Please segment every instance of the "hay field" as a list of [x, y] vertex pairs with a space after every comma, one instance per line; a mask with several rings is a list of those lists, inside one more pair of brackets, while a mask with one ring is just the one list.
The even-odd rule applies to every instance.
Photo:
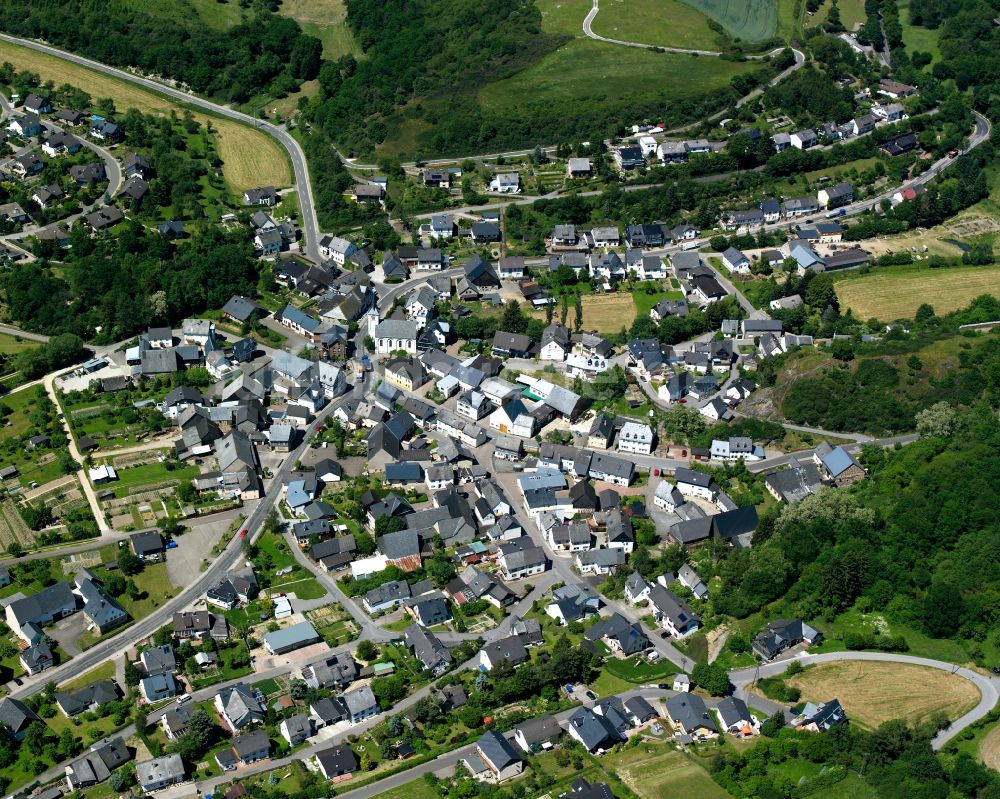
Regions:
[[[631, 294], [621, 293], [617, 294], [587, 294], [582, 297], [583, 313], [583, 329], [607, 334], [620, 332], [622, 328], [629, 329], [636, 316], [636, 307]], [[575, 321], [575, 309], [571, 299], [566, 323], [572, 328]], [[559, 321], [561, 314], [561, 302], [555, 306], [553, 320]], [[545, 311], [529, 311], [529, 315], [539, 319], [545, 319]]]
[[801, 689], [803, 701], [823, 702], [835, 697], [840, 700], [849, 718], [865, 727], [873, 728], [886, 721], [901, 718], [911, 723], [922, 722], [938, 711], [946, 713], [950, 719], [956, 719], [976, 705], [980, 698], [979, 690], [968, 680], [941, 670], [902, 663], [863, 661], [820, 664], [788, 679], [787, 683]]
[[929, 303], [939, 315], [967, 306], [972, 299], [985, 293], [1000, 297], [1000, 265], [963, 268], [931, 269], [894, 273], [888, 272], [839, 281], [835, 284], [837, 296], [842, 309], [851, 308], [856, 316], [862, 319], [876, 318], [882, 321], [889, 321], [901, 318], [911, 318], [922, 303]]
[[[217, 136], [219, 154], [223, 161], [223, 174], [233, 192], [238, 193], [255, 186], [268, 185], [283, 187], [293, 185], [292, 173], [287, 154], [278, 142], [261, 132], [231, 120], [194, 112], [194, 116], [202, 124], [211, 124]], [[30, 70], [38, 73], [43, 81], [52, 80], [57, 86], [66, 83], [85, 89], [93, 99], [111, 97], [119, 111], [135, 108], [145, 113], [162, 114], [173, 110], [182, 111], [181, 107], [165, 97], [135, 85], [58, 58], [26, 48], [4, 43], [0, 45], [0, 61], [10, 62], [19, 70]]]

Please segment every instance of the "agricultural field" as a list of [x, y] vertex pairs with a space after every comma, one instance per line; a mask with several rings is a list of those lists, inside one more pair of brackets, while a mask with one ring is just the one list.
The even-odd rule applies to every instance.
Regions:
[[977, 704], [980, 698], [979, 690], [969, 681], [944, 671], [903, 663], [856, 661], [816, 665], [786, 680], [788, 684], [800, 689], [803, 700], [821, 702], [838, 697], [851, 721], [867, 728], [873, 728], [888, 720], [901, 718], [911, 723], [925, 721], [936, 712], [945, 712], [950, 719], [958, 718]]
[[12, 544], [16, 543], [26, 550], [30, 549], [34, 543], [36, 533], [30, 529], [21, 516], [17, 506], [12, 499], [4, 499], [0, 504], [0, 550], [6, 551]]
[[[587, 295], [582, 295], [583, 317], [583, 329], [596, 331], [600, 333], [619, 333], [623, 327], [628, 330], [637, 315], [637, 305], [633, 300], [633, 295], [626, 293]], [[571, 300], [567, 324], [572, 325], [575, 318], [575, 312]], [[527, 314], [540, 320], [545, 318], [545, 311], [531, 311]], [[557, 306], [554, 319], [558, 320], [561, 311]]]
[[1000, 770], [1000, 726], [996, 726], [989, 731], [980, 743], [978, 753], [979, 760], [987, 766], [996, 770]]
[[[194, 111], [194, 117], [204, 125], [211, 125], [216, 134], [219, 154], [223, 161], [223, 174], [230, 189], [236, 194], [258, 185], [290, 186], [292, 182], [291, 167], [284, 149], [271, 137], [234, 121]], [[181, 106], [165, 97], [118, 79], [31, 49], [4, 43], [3, 59], [19, 70], [30, 70], [39, 74], [43, 81], [51, 81], [58, 85], [65, 83], [84, 88], [94, 99], [111, 97], [119, 111], [135, 108], [146, 113], [161, 114], [174, 110], [180, 110]]]
[[323, 43], [323, 56], [328, 59], [335, 60], [349, 53], [359, 58], [362, 53], [346, 21], [347, 12], [345, 0], [283, 0], [278, 9], [278, 13], [296, 20], [304, 32], [317, 38]]
[[762, 41], [774, 36], [778, 28], [778, 0], [682, 0], [686, 4], [718, 22], [733, 36], [749, 42]]
[[479, 99], [485, 108], [495, 111], [523, 108], [527, 96], [533, 105], [558, 107], [568, 104], [631, 101], [641, 104], [661, 97], [666, 100], [699, 95], [728, 85], [732, 77], [755, 70], [753, 62], [743, 64], [719, 59], [663, 53], [633, 48], [626, 48], [582, 38], [569, 42], [530, 67], [508, 78], [485, 86], [479, 93]]
[[838, 281], [836, 285], [837, 296], [842, 309], [851, 309], [858, 318], [867, 319], [874, 317], [884, 321], [911, 317], [922, 303], [930, 303], [939, 315], [967, 306], [972, 299], [983, 294], [1000, 295], [1000, 265], [964, 268], [895, 270]]
[[621, 753], [611, 753], [602, 758], [601, 763], [608, 770], [618, 775], [625, 784], [641, 799], [661, 799], [668, 796], [688, 796], [700, 799], [726, 799], [730, 795], [714, 782], [705, 769], [683, 754], [661, 745], [646, 745], [628, 749]]
[[599, 12], [591, 24], [594, 33], [605, 37], [656, 45], [708, 50], [719, 50], [724, 48], [726, 40], [708, 27], [708, 18], [701, 12], [679, 0], [602, 0]]

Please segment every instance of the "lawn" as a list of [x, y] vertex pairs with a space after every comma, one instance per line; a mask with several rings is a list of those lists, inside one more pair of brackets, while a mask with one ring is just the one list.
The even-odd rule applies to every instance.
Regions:
[[37, 342], [30, 341], [6, 334], [0, 334], [0, 354], [7, 355], [11, 355], [19, 353], [25, 350], [42, 346]]
[[323, 44], [323, 56], [332, 62], [349, 53], [360, 58], [362, 53], [346, 21], [346, 5], [344, 0], [283, 0], [277, 12], [296, 20], [304, 32], [318, 38]]
[[691, 6], [720, 23], [732, 36], [751, 42], [762, 41], [774, 36], [778, 26], [778, 0], [683, 0], [685, 4]]
[[189, 24], [195, 20], [206, 27], [221, 31], [225, 30], [240, 22], [242, 17], [242, 5], [235, 2], [221, 2], [217, 0], [127, 0], [126, 5], [144, 13], [173, 20], [181, 24]]
[[930, 53], [935, 60], [941, 57], [938, 44], [939, 36], [939, 31], [909, 24], [909, 2], [907, 0], [899, 4], [899, 13], [903, 31], [903, 42], [909, 53], [920, 51]]
[[640, 288], [630, 293], [635, 307], [636, 318], [648, 317], [650, 311], [661, 299], [674, 300], [680, 300], [684, 299], [683, 293], [678, 291], [660, 292], [652, 294], [647, 293]]
[[[637, 314], [637, 303], [633, 301], [633, 295], [626, 293], [616, 293], [614, 294], [587, 294], [582, 297], [583, 315], [583, 328], [587, 330], [595, 330], [600, 333], [617, 333], [630, 327]], [[534, 311], [529, 314], [540, 319], [544, 318], [544, 311]], [[575, 318], [573, 309], [571, 304], [568, 320], [570, 323]]]
[[438, 799], [439, 795], [423, 778], [413, 780], [390, 790], [378, 793], [379, 799]]
[[200, 471], [198, 466], [193, 464], [180, 467], [171, 471], [167, 469], [164, 463], [157, 462], [126, 468], [117, 468], [118, 480], [110, 484], [117, 498], [136, 493], [133, 489], [144, 486], [161, 485], [165, 483], [177, 484], [195, 477]]
[[638, 655], [624, 660], [608, 659], [605, 664], [604, 668], [613, 675], [631, 683], [645, 683], [655, 681], [676, 673], [677, 669], [671, 662], [664, 659], [656, 663], [649, 663]]
[[625, 784], [642, 799], [662, 799], [666, 797], [696, 797], [700, 799], [728, 799], [729, 794], [712, 780], [707, 771], [687, 756], [663, 745], [648, 744], [628, 749], [624, 752], [605, 755], [601, 762], [605, 769], [617, 774]]
[[982, 294], [1000, 295], [1000, 266], [982, 266], [980, 267], [889, 271], [838, 281], [836, 285], [837, 296], [843, 310], [850, 308], [858, 318], [867, 319], [874, 317], [884, 321], [912, 317], [922, 303], [930, 303], [939, 315], [967, 306], [971, 300]]
[[[591, 24], [595, 34], [610, 38], [656, 45], [708, 50], [721, 50], [726, 42], [708, 27], [708, 18], [695, 8], [678, 0], [602, 0], [599, 13]], [[576, 25], [582, 23], [582, 16]]]
[[[195, 118], [202, 124], [211, 124], [216, 132], [219, 154], [223, 162], [223, 175], [234, 194], [259, 185], [290, 186], [293, 179], [287, 154], [278, 142], [259, 131], [229, 119], [208, 115], [200, 111], [193, 111]], [[56, 86], [65, 83], [83, 88], [94, 98], [111, 97], [119, 111], [135, 108], [145, 113], [162, 114], [182, 109], [182, 105], [154, 92], [53, 56], [4, 42], [3, 59], [19, 70], [29, 70], [39, 74], [43, 82], [51, 80]]]
[[848, 773], [844, 779], [828, 787], [814, 791], [807, 794], [814, 799], [877, 799], [878, 793], [867, 783], [854, 773]]
[[820, 664], [787, 679], [787, 683], [801, 689], [803, 700], [822, 702], [834, 697], [840, 700], [849, 718], [863, 727], [873, 728], [888, 720], [900, 718], [915, 724], [926, 720], [935, 712], [945, 712], [950, 719], [958, 718], [978, 703], [980, 696], [978, 689], [969, 681], [944, 671], [902, 663], [854, 661], [850, 662]]
[[583, 38], [569, 42], [530, 67], [506, 79], [489, 84], [480, 91], [479, 98], [485, 108], [496, 111], [523, 109], [527, 97], [533, 106], [557, 108], [574, 103], [599, 104], [627, 101], [640, 104], [658, 99], [665, 101], [702, 94], [728, 85], [733, 76], [754, 71], [753, 62], [743, 64], [719, 59], [653, 52], [649, 50], [621, 47]]
[[115, 666], [114, 662], [109, 660], [74, 679], [60, 684], [59, 689], [65, 691], [81, 688], [103, 679], [113, 679], [115, 672]]

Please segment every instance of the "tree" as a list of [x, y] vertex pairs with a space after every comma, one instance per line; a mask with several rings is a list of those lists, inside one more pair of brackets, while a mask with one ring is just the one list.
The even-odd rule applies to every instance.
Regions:
[[107, 592], [113, 597], [118, 597], [125, 593], [127, 587], [125, 578], [120, 574], [116, 573], [108, 576], [104, 581], [104, 586]]
[[576, 293], [574, 301], [574, 330], [577, 334], [582, 330], [583, 322], [583, 309], [582, 296]]
[[717, 664], [698, 663], [691, 672], [692, 681], [698, 686], [703, 687], [711, 696], [721, 696], [727, 694], [731, 688], [727, 671]]
[[119, 568], [124, 575], [132, 576], [141, 573], [144, 567], [144, 562], [128, 549], [123, 548], [118, 557]]
[[138, 734], [141, 735], [145, 734], [146, 726], [147, 728], [148, 719], [146, 711], [139, 707], [135, 712], [134, 719], [134, 723]]
[[760, 729], [761, 734], [767, 737], [776, 737], [785, 724], [785, 719], [783, 711], [778, 710], [762, 723]]
[[17, 541], [13, 541], [6, 547], [6, 551], [11, 557], [18, 558], [24, 554], [24, 547]]
[[843, 362], [847, 362], [853, 360], [855, 356], [854, 351], [853, 344], [850, 340], [844, 339], [838, 339], [833, 342], [831, 346], [831, 354], [835, 359]]
[[948, 439], [954, 432], [957, 424], [958, 416], [954, 407], [945, 401], [941, 401], [921, 411], [916, 414], [916, 428], [919, 435], [924, 436], [935, 436]]
[[141, 680], [142, 676], [136, 665], [133, 661], [126, 660], [124, 671], [124, 675], [126, 684], [131, 687], [137, 686]]
[[357, 656], [361, 661], [370, 662], [374, 660], [378, 657], [378, 650], [374, 643], [368, 639], [364, 639], [359, 642], [357, 650]]

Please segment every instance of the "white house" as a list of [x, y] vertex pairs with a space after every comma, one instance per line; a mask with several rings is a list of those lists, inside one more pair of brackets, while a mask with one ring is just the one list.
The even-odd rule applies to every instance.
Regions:
[[499, 173], [495, 174], [489, 184], [489, 191], [499, 193], [512, 194], [520, 192], [520, 177], [518, 173], [514, 172], [508, 173]]
[[325, 258], [333, 260], [337, 264], [341, 266], [357, 251], [357, 247], [351, 242], [345, 238], [339, 237], [324, 236], [321, 240], [319, 248], [320, 255]]
[[376, 354], [386, 354], [396, 351], [404, 351], [409, 354], [417, 354], [417, 341], [419, 330], [419, 323], [415, 320], [403, 320], [387, 319], [378, 324], [375, 328], [373, 337], [376, 344]]
[[619, 452], [623, 452], [647, 455], [651, 454], [654, 435], [653, 431], [648, 425], [630, 421], [623, 425], [619, 434], [617, 448]]

